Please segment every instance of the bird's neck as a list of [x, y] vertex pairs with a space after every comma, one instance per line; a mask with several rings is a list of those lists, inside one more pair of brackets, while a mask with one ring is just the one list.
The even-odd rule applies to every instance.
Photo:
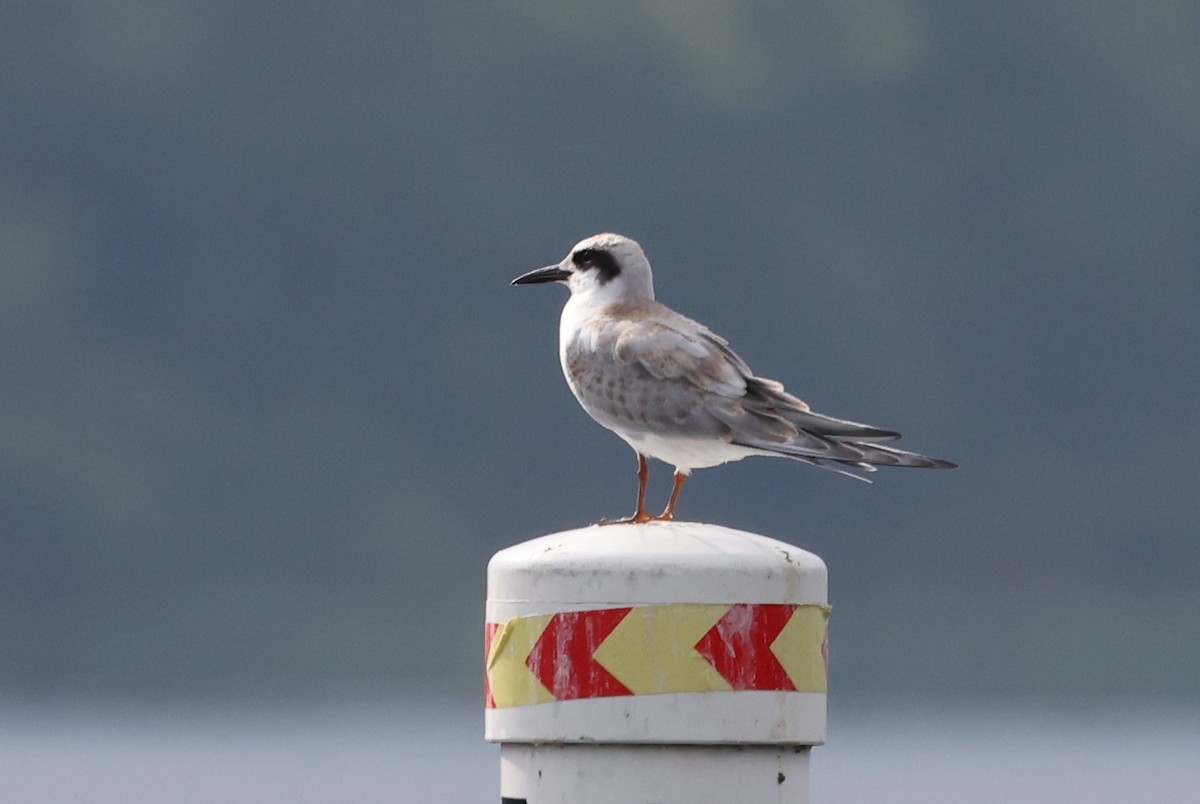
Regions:
[[630, 294], [627, 289], [611, 285], [594, 288], [586, 293], [572, 294], [564, 306], [561, 319], [563, 332], [574, 328], [603, 309], [617, 303], [635, 300], [636, 294]]

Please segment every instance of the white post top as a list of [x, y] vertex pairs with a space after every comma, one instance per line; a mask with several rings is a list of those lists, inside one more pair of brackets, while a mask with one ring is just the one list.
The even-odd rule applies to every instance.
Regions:
[[594, 526], [540, 537], [498, 552], [489, 563], [486, 641], [486, 738], [505, 743], [552, 743], [817, 745], [825, 740], [827, 577], [822, 559], [797, 547], [763, 536], [707, 524], [654, 522], [641, 525]]
[[547, 535], [504, 549], [494, 555], [488, 566], [488, 602], [531, 605], [530, 614], [538, 603], [616, 605], [627, 603], [774, 603], [825, 604], [827, 600], [827, 571], [821, 558], [800, 548], [763, 536], [711, 524], [684, 522], [653, 522], [640, 525], [594, 526]]

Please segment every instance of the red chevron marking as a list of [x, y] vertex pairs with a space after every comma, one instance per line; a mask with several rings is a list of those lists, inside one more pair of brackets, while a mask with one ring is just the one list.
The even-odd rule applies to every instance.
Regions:
[[555, 614], [526, 659], [526, 665], [558, 701], [634, 694], [592, 657], [594, 652], [629, 612], [631, 607], [599, 610], [564, 612]]
[[827, 625], [820, 648], [824, 669], [826, 679], [828, 679], [829, 673], [829, 646], [828, 627]]
[[484, 659], [484, 665], [485, 669], [484, 678], [484, 698], [485, 708], [496, 708], [496, 704], [491, 692], [487, 668], [487, 660], [490, 654], [491, 645], [495, 634], [500, 627], [500, 623], [485, 622]]
[[709, 662], [730, 684], [734, 690], [772, 690], [795, 691], [795, 686], [770, 648], [798, 606], [785, 604], [736, 604], [695, 644], [695, 650]]

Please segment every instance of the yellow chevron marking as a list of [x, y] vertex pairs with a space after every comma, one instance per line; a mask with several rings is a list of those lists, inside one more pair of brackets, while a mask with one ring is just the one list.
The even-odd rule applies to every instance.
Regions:
[[727, 604], [674, 604], [667, 605], [635, 607], [594, 652], [594, 658], [635, 694], [647, 694], [731, 690], [730, 684], [702, 657], [694, 650], [694, 646], [731, 607]]
[[497, 708], [550, 702], [555, 699], [526, 665], [526, 659], [550, 621], [555, 615], [551, 613], [512, 619], [501, 625], [494, 635], [486, 666], [490, 690]]
[[821, 646], [825, 638], [830, 607], [818, 605], [800, 605], [771, 645], [771, 649], [799, 692], [825, 693], [827, 685], [825, 665], [822, 655]]

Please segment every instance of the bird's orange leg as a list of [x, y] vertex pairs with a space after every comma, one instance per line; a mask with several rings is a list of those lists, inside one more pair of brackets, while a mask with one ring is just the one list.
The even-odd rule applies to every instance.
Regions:
[[603, 520], [597, 524], [603, 525], [618, 524], [641, 524], [657, 518], [647, 512], [645, 506], [646, 496], [649, 478], [649, 469], [647, 459], [642, 454], [638, 452], [638, 468], [637, 472], [638, 486], [637, 502], [635, 513], [630, 517], [613, 520]]
[[632, 520], [636, 523], [643, 523], [652, 518], [646, 511], [645, 504], [649, 478], [649, 468], [647, 458], [638, 452], [638, 468], [637, 472], [638, 484], [637, 504]]
[[677, 470], [674, 474], [674, 485], [668, 503], [661, 516], [654, 518], [663, 521], [672, 521], [674, 517], [675, 509], [679, 496], [687, 476]]

